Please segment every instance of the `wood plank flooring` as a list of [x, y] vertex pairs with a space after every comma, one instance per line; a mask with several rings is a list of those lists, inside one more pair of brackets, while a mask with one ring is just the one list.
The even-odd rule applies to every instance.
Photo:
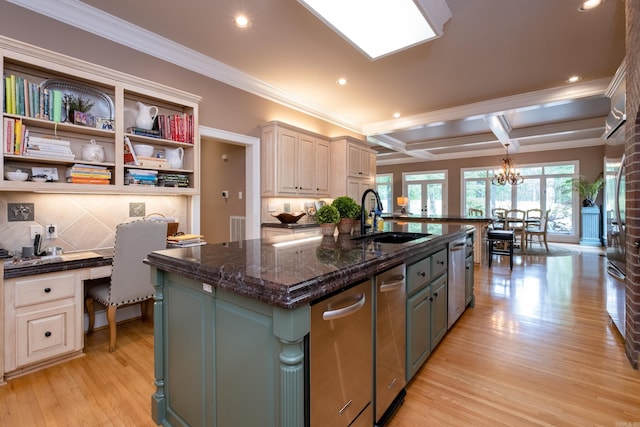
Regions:
[[[447, 426], [591, 426], [640, 427], [640, 372], [632, 369], [624, 354], [622, 341], [610, 322], [605, 309], [605, 260], [598, 249], [576, 247], [583, 254], [567, 257], [516, 257], [513, 272], [509, 271], [507, 258], [495, 259], [492, 270], [476, 268], [476, 305], [462, 316], [408, 387], [405, 402], [388, 427]], [[85, 357], [11, 380], [0, 388], [0, 426], [155, 426], [150, 416], [150, 397], [153, 392], [153, 331], [151, 322], [132, 321], [118, 326], [118, 347], [114, 353], [107, 353], [108, 335], [104, 329], [85, 340]]]

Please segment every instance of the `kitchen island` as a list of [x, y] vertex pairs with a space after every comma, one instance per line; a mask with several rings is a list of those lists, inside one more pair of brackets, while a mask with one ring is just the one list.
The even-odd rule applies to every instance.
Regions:
[[475, 263], [482, 264], [486, 261], [486, 256], [483, 249], [486, 241], [486, 235], [488, 227], [494, 220], [488, 217], [480, 217], [456, 215], [416, 215], [412, 214], [400, 215], [388, 215], [386, 214], [381, 217], [386, 221], [391, 221], [395, 223], [426, 224], [460, 224], [474, 226], [478, 234], [474, 240]]
[[[373, 276], [417, 257], [423, 258], [436, 251], [445, 251], [449, 242], [469, 235], [475, 229], [462, 225], [444, 225], [440, 234], [433, 234], [404, 243], [378, 243], [369, 239], [352, 240], [350, 236], [327, 237], [296, 235], [273, 239], [260, 239], [158, 251], [147, 255], [156, 289], [154, 309], [155, 335], [155, 392], [152, 398], [152, 417], [159, 425], [248, 425], [301, 427], [309, 424], [309, 405], [314, 393], [309, 391], [309, 358], [308, 339], [311, 329], [311, 308], [315, 301], [371, 280]], [[387, 231], [406, 231], [408, 227], [398, 224], [385, 224]], [[358, 417], [362, 425], [374, 425]]]

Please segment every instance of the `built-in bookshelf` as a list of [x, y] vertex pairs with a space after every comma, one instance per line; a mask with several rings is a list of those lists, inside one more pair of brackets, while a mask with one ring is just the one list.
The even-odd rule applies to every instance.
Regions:
[[[2, 86], [3, 109], [2, 152], [0, 191], [7, 191], [193, 194], [199, 194], [199, 177], [198, 96], [0, 36], [0, 58], [3, 71]], [[153, 147], [151, 155], [130, 157], [130, 151], [139, 144]], [[11, 181], [7, 174], [18, 170], [29, 174], [26, 181]], [[140, 112], [150, 110], [154, 113], [141, 128], [137, 119]]]

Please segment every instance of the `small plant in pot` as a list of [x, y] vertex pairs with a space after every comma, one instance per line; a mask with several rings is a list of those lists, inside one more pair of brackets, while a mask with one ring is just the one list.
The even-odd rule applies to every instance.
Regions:
[[84, 113], [88, 113], [95, 104], [87, 98], [83, 98], [79, 96], [75, 96], [71, 94], [65, 94], [63, 97], [63, 102], [65, 106], [66, 110], [67, 117], [69, 122], [74, 123], [75, 110]]
[[336, 224], [340, 221], [340, 214], [338, 210], [334, 206], [330, 205], [323, 205], [317, 212], [315, 216], [315, 220], [320, 225], [323, 235], [333, 235], [335, 231]]
[[340, 215], [340, 221], [338, 225], [338, 229], [339, 233], [351, 233], [355, 221], [360, 218], [360, 207], [355, 200], [348, 196], [341, 196], [333, 200], [332, 204], [338, 211]]
[[583, 207], [595, 207], [596, 205], [595, 201], [598, 195], [604, 184], [604, 179], [602, 173], [592, 183], [583, 176], [573, 180], [572, 185], [574, 190], [578, 192], [580, 196], [584, 198], [583, 203]]

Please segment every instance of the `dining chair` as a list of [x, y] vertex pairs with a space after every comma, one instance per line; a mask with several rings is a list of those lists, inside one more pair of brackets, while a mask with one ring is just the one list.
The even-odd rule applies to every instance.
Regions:
[[468, 216], [473, 217], [482, 217], [483, 215], [483, 211], [480, 209], [473, 208], [469, 208], [468, 211]]
[[526, 251], [525, 242], [525, 222], [526, 212], [523, 210], [516, 209], [508, 210], [505, 216], [505, 226], [504, 226], [506, 230], [513, 230], [515, 239], [516, 245], [520, 245], [521, 250]]
[[543, 211], [542, 210], [538, 208], [533, 208], [535, 209], [530, 209], [526, 211], [525, 221], [527, 226], [539, 227], [540, 224], [542, 220], [543, 215]]
[[542, 245], [543, 242], [547, 252], [549, 251], [547, 239], [547, 228], [550, 211], [551, 210], [547, 210], [542, 218], [542, 221], [536, 226], [527, 226], [525, 229], [525, 246], [527, 247], [533, 244], [533, 237], [537, 236], [539, 245]]
[[491, 228], [496, 229], [504, 229], [504, 219], [506, 215], [507, 211], [507, 209], [503, 208], [495, 208], [491, 210], [492, 221]]
[[143, 261], [150, 252], [166, 248], [166, 241], [167, 223], [162, 221], [144, 220], [138, 220], [132, 222], [119, 224], [116, 228], [111, 278], [108, 282], [97, 284], [88, 289], [85, 300], [89, 321], [88, 325], [87, 336], [92, 334], [95, 321], [94, 300], [106, 307], [109, 330], [109, 352], [114, 352], [116, 344], [116, 309], [126, 305], [141, 303], [141, 318], [145, 320], [146, 306], [156, 292], [151, 282], [150, 269]]

